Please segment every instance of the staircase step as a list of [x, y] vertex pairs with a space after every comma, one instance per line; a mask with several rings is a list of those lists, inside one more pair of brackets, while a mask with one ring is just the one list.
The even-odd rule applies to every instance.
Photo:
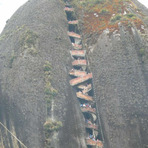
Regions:
[[70, 52], [72, 56], [81, 57], [85, 57], [86, 51], [87, 50], [71, 50]]
[[85, 127], [91, 129], [93, 129], [98, 130], [98, 126], [93, 124], [90, 124], [86, 123]]
[[81, 39], [81, 36], [78, 34], [74, 32], [68, 32], [68, 35], [71, 37], [77, 38]]
[[68, 21], [68, 24], [74, 25], [78, 24], [78, 20], [74, 20], [72, 21]]
[[74, 10], [74, 8], [65, 7], [64, 10], [69, 12], [73, 12]]
[[92, 91], [92, 85], [90, 84], [86, 85], [88, 86], [83, 85], [79, 85], [78, 88], [81, 89], [83, 94], [85, 94], [89, 92], [91, 89]]
[[103, 148], [103, 143], [99, 140], [95, 141], [91, 139], [86, 139], [86, 144], [90, 146], [97, 146], [99, 148]]
[[69, 73], [70, 75], [78, 77], [82, 77], [88, 74], [84, 71], [83, 71], [72, 69]]
[[70, 81], [70, 85], [73, 86], [77, 85], [86, 81], [90, 79], [92, 79], [92, 73], [87, 74], [86, 76], [75, 78], [71, 80]]
[[[97, 117], [96, 113], [96, 109], [91, 106], [92, 102], [93, 104], [95, 103], [92, 96], [87, 95], [87, 94], [91, 89], [92, 91], [92, 85], [91, 83], [90, 85], [88, 80], [92, 79], [92, 73], [87, 74], [87, 62], [84, 58], [86, 54], [86, 50], [82, 50], [82, 45], [81, 35], [71, 31], [68, 31], [68, 35], [73, 43], [72, 44], [74, 50], [70, 50], [71, 56], [78, 60], [73, 60], [72, 65], [77, 69], [74, 69], [70, 70], [69, 75], [76, 77], [78, 77], [69, 81], [70, 85], [73, 86], [77, 86], [78, 89], [82, 91], [77, 92], [76, 94], [79, 99], [87, 100], [83, 102], [85, 102], [85, 103], [80, 105], [81, 107], [81, 111], [84, 113], [89, 113], [90, 116], [91, 114], [91, 120], [87, 119], [87, 121], [85, 124], [85, 129], [86, 127], [89, 132], [88, 128], [92, 130], [94, 135], [98, 135], [98, 126], [92, 123], [96, 123]], [[102, 141], [93, 139], [89, 139], [92, 137], [86, 139], [86, 143], [88, 147], [103, 148], [103, 144]], [[64, 9], [67, 14], [72, 16], [74, 11], [74, 8], [71, 8], [71, 6], [68, 0], [66, 0], [65, 3], [66, 3]], [[79, 27], [76, 25], [80, 22], [77, 20], [70, 20], [68, 22], [70, 29], [68, 30], [72, 30], [71, 27]], [[87, 102], [86, 104], [86, 101], [93, 101], [91, 102]], [[90, 134], [88, 131], [87, 134]], [[82, 100], [79, 102], [81, 103]], [[68, 15], [67, 18], [69, 17]], [[78, 69], [80, 70], [77, 70]]]
[[79, 44], [72, 43], [72, 47], [73, 45], [74, 49], [78, 49], [78, 50], [82, 49], [82, 45], [77, 45]]
[[81, 107], [81, 111], [83, 112], [87, 112], [96, 114], [96, 109], [95, 108], [87, 107]]
[[83, 99], [89, 101], [93, 101], [93, 98], [90, 96], [86, 95], [81, 92], [77, 92], [76, 94], [78, 98]]
[[74, 60], [72, 63], [73, 66], [86, 66], [87, 65], [87, 61], [85, 60]]

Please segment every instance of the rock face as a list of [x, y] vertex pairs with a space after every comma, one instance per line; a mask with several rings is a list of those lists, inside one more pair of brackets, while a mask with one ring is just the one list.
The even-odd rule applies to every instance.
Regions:
[[[148, 102], [147, 98], [148, 94], [147, 88], [147, 74], [146, 67], [142, 64], [138, 54], [138, 50], [142, 47], [140, 47], [141, 38], [136, 33], [131, 35], [121, 27], [120, 30], [120, 34], [113, 35], [109, 38], [106, 34], [102, 34], [99, 38], [92, 53], [89, 55], [91, 63], [90, 66], [93, 72], [94, 76], [94, 82], [97, 105], [99, 109], [101, 117], [102, 125], [107, 148], [116, 148], [120, 147], [127, 148], [138, 147], [136, 148], [146, 147], [147, 143], [147, 136], [146, 136], [148, 132], [146, 128], [148, 125], [148, 116], [147, 112]], [[136, 40], [137, 37], [140, 40]]]
[[[124, 26], [120, 25], [118, 33], [114, 32], [110, 37], [107, 35], [106, 31], [98, 38], [96, 43], [89, 47], [90, 51], [88, 56], [90, 60], [90, 68], [94, 76], [94, 88], [96, 100], [100, 115], [105, 142], [105, 147], [110, 148], [116, 148], [120, 147], [127, 148], [135, 148], [133, 147], [142, 148], [140, 147], [146, 148], [148, 145], [147, 139], [148, 131], [146, 127], [148, 126], [148, 74], [147, 41], [147, 36], [142, 37], [142, 34], [134, 27], [132, 27], [132, 33], [127, 30]], [[142, 8], [144, 13], [148, 12], [143, 6], [139, 7]], [[144, 54], [141, 53], [142, 50], [145, 50]], [[145, 27], [146, 32], [147, 34], [147, 30]]]
[[[0, 91], [0, 121], [29, 148], [44, 148], [44, 140], [43, 125], [46, 119], [46, 104], [44, 90], [45, 83], [44, 80], [44, 73], [43, 66], [47, 60], [50, 62], [52, 69], [52, 86], [59, 92], [53, 104], [53, 111], [51, 115], [54, 119], [63, 122], [63, 127], [58, 134], [59, 138], [54, 135], [52, 146], [57, 148], [74, 147], [85, 147], [83, 135], [84, 127], [82, 126], [83, 118], [81, 111], [77, 104], [76, 96], [69, 84], [69, 78], [68, 74], [71, 67], [70, 55], [69, 50], [72, 46], [67, 35], [67, 22], [63, 4], [58, 0], [32, 0], [23, 5], [12, 17], [8, 22], [4, 30], [1, 35], [0, 48]], [[0, 126], [0, 147], [13, 148], [21, 147], [17, 141]]]
[[[85, 139], [85, 134], [84, 119], [77, 100], [76, 94], [69, 83], [70, 79], [68, 75], [69, 71], [72, 67], [72, 63], [69, 50], [72, 48], [67, 32], [68, 26], [64, 9], [64, 4], [59, 0], [31, 0], [21, 7], [12, 17], [8, 22], [0, 37], [0, 121], [18, 138], [29, 148], [43, 148], [45, 140], [43, 129], [43, 125], [47, 117], [47, 113], [44, 89], [45, 87], [45, 79], [43, 65], [48, 61], [51, 65], [52, 69], [51, 74], [51, 83], [58, 93], [52, 104], [52, 109], [50, 115], [54, 119], [62, 122], [63, 126], [59, 131], [53, 134], [51, 141], [51, 147], [56, 148], [86, 148]], [[124, 26], [120, 25], [118, 34], [114, 32], [110, 37], [104, 31], [100, 36], [96, 38], [97, 42], [89, 46], [88, 59], [90, 68], [93, 73], [93, 82], [95, 94], [96, 107], [98, 108], [100, 114], [98, 115], [101, 120], [102, 129], [104, 137], [105, 148], [147, 148], [148, 146], [148, 94], [148, 60], [146, 56], [147, 51], [142, 52], [143, 48], [147, 50], [148, 45], [146, 38], [141, 37], [136, 28], [132, 27], [132, 33], [128, 32]], [[24, 148], [0, 125], [0, 147], [9, 148]]]

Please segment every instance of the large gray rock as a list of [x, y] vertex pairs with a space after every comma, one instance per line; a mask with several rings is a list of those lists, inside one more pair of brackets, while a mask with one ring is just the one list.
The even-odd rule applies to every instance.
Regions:
[[98, 109], [100, 113], [101, 120], [102, 126], [105, 142], [106, 148], [120, 148], [118, 147], [127, 148], [146, 148], [148, 144], [148, 140], [147, 138], [148, 132], [147, 128], [148, 124], [148, 77], [147, 68], [148, 58], [143, 61], [139, 54], [139, 50], [145, 46], [147, 51], [146, 45], [143, 45], [144, 41], [137, 32], [137, 30], [133, 28], [133, 34], [131, 34], [122, 26], [120, 26], [119, 33], [113, 33], [113, 35], [109, 37], [105, 32], [99, 37], [97, 43], [90, 48], [90, 53], [88, 56], [90, 59], [90, 67], [93, 73], [94, 77], [94, 87], [96, 100]]
[[[43, 130], [43, 125], [46, 119], [46, 104], [44, 90], [45, 85], [44, 76], [45, 78], [43, 67], [46, 61], [50, 61], [52, 68], [52, 86], [59, 92], [54, 102], [54, 108], [51, 115], [54, 119], [63, 123], [63, 127], [59, 132], [54, 135], [52, 142], [52, 146], [58, 148], [65, 148], [86, 147], [84, 141], [84, 128], [82, 124], [84, 120], [77, 101], [76, 96], [69, 84], [69, 79], [68, 73], [71, 68], [71, 59], [69, 51], [72, 47], [69, 39], [67, 35], [67, 22], [63, 4], [58, 0], [33, 0], [28, 2], [20, 8], [17, 11], [8, 22], [0, 38], [0, 105], [0, 121], [6, 125], [10, 130], [15, 135], [29, 148], [43, 148], [45, 140]], [[0, 144], [6, 148], [18, 148], [18, 143], [0, 126]], [[28, 40], [30, 36], [34, 37]], [[30, 43], [25, 43], [27, 41]]]
[[[68, 73], [71, 68], [71, 59], [69, 51], [72, 47], [69, 39], [67, 35], [67, 22], [65, 14], [63, 10], [64, 6], [60, 0], [31, 0], [21, 7], [8, 21], [6, 26], [0, 37], [0, 121], [29, 148], [43, 148], [45, 139], [43, 131], [43, 125], [47, 117], [46, 105], [44, 89], [45, 85], [45, 76], [43, 66], [47, 60], [52, 64], [52, 78], [51, 82], [53, 87], [59, 92], [53, 103], [50, 115], [54, 119], [63, 123], [63, 127], [56, 133], [54, 133], [51, 144], [54, 148], [85, 148], [84, 133], [85, 135], [84, 120], [74, 90], [69, 84], [69, 78]], [[139, 50], [143, 48], [148, 49], [147, 41], [143, 39], [135, 28], [132, 29], [134, 33], [130, 34], [124, 27], [120, 26], [119, 34], [115, 33], [109, 37], [105, 32], [98, 37], [95, 37], [96, 43], [89, 47], [88, 57], [91, 71], [93, 72], [93, 77], [94, 95], [99, 113], [98, 117], [100, 117], [103, 136], [105, 144], [105, 148], [146, 148], [148, 145], [148, 132], [147, 128], [148, 124], [148, 61], [146, 57], [139, 55]], [[0, 127], [0, 147], [11, 148], [19, 148], [19, 144], [4, 128]], [[31, 40], [28, 40], [31, 35]]]

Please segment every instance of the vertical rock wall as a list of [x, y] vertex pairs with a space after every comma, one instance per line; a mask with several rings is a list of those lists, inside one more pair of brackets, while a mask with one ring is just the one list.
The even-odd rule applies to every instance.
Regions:
[[[47, 60], [51, 65], [52, 69], [51, 76], [51, 83], [58, 92], [58, 94], [53, 104], [54, 108], [52, 115], [54, 119], [63, 123], [63, 126], [59, 132], [55, 133], [51, 141], [52, 147], [61, 148], [69, 147], [73, 148], [77, 147], [78, 148], [85, 147], [84, 142], [84, 129], [82, 125], [83, 117], [78, 106], [75, 94], [70, 87], [68, 73], [71, 68], [70, 63], [71, 63], [70, 58], [69, 48], [73, 48], [67, 35], [67, 23], [63, 4], [58, 0], [32, 0], [23, 5], [12, 17], [8, 22], [4, 30], [1, 35], [0, 42], [0, 80], [1, 84], [0, 103], [0, 121], [12, 132], [29, 148], [44, 148], [44, 140], [43, 125], [46, 119], [46, 104], [44, 91], [45, 83], [43, 66]], [[18, 142], [16, 142], [1, 126], [0, 131], [0, 146], [7, 148], [14, 148], [21, 147]]]
[[147, 142], [147, 136], [148, 132], [146, 127], [148, 126], [148, 104], [147, 95], [148, 89], [147, 85], [148, 79], [146, 78], [146, 74], [147, 68], [143, 69], [143, 64], [139, 55], [138, 52], [144, 43], [142, 39], [133, 27], [133, 32], [132, 36], [123, 26], [120, 26], [120, 31], [115, 33], [110, 37], [104, 32], [98, 39], [97, 43], [92, 47], [90, 47], [90, 55], [89, 53], [90, 61], [90, 67], [93, 72], [94, 76], [94, 86], [97, 98], [97, 105], [100, 112], [102, 125], [107, 148], [120, 148], [118, 147], [127, 148], [142, 148], [140, 147], [146, 148]]

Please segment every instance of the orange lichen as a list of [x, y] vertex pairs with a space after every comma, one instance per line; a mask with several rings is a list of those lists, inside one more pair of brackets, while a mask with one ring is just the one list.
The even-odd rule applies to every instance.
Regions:
[[[131, 17], [127, 15], [129, 12], [126, 7], [126, 5], [130, 6], [133, 9], [137, 11], [137, 9], [136, 5], [132, 2], [130, 1], [116, 0], [108, 1], [110, 0], [104, 0], [104, 2], [90, 6], [90, 4], [89, 3], [83, 14], [83, 32], [84, 34], [88, 34], [99, 33], [99, 34], [103, 32], [103, 30], [108, 29], [109, 29], [110, 33], [116, 30], [118, 30], [118, 25], [119, 21], [129, 27], [130, 26], [129, 23], [134, 23], [137, 28], [141, 31], [145, 31], [141, 29], [141, 26], [143, 23], [137, 16]], [[111, 21], [114, 16], [117, 16], [115, 15], [120, 15], [120, 19], [113, 22]], [[78, 7], [80, 8], [78, 9], [82, 9], [81, 3]]]

